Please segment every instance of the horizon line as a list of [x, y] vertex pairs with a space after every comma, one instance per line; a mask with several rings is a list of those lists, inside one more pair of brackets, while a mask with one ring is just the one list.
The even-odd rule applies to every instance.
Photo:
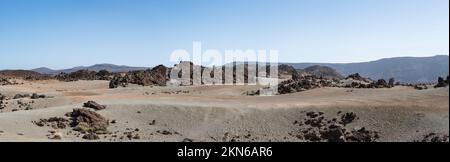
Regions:
[[[381, 60], [385, 59], [402, 58], [425, 58], [441, 56], [445, 56], [449, 57], [450, 55], [448, 54], [435, 54], [437, 55], [425, 56], [399, 56], [395, 57], [381, 58], [373, 60], [366, 61], [352, 62], [348, 62], [342, 63], [344, 62], [296, 62], [280, 61], [277, 63], [282, 64], [332, 64], [344, 64], [363, 63], [372, 62]], [[89, 68], [87, 67], [98, 65], [107, 65], [122, 66], [126, 66], [132, 68], [151, 68], [160, 65], [168, 66], [164, 64], [156, 64], [152, 66], [142, 66], [126, 65], [122, 64], [106, 63], [98, 63], [96, 64], [87, 65], [83, 65], [68, 67], [59, 69], [55, 69], [44, 66], [33, 68], [28, 69], [24, 68], [11, 69], [9, 68], [4, 69], [0, 69], [1, 71], [10, 70], [33, 70], [41, 68], [45, 68], [56, 71], [61, 70], [72, 69], [70, 68], [84, 67]], [[256, 61], [243, 61], [248, 63], [249, 62], [256, 63]], [[225, 62], [223, 65], [229, 64], [234, 62]], [[235, 61], [235, 62], [239, 62], [240, 61]], [[270, 62], [265, 62], [268, 63], [272, 63]], [[223, 66], [222, 65], [218, 65], [221, 66]]]

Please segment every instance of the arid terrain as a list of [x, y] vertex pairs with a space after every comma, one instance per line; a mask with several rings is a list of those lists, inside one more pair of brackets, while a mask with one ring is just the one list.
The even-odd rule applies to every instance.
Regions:
[[[97, 80], [83, 80], [67, 82], [55, 80], [24, 80], [18, 79], [17, 84], [0, 86], [0, 92], [5, 98], [0, 109], [0, 141], [172, 141], [176, 142], [229, 141], [321, 141], [325, 138], [329, 141], [340, 139], [332, 139], [336, 132], [348, 141], [427, 141], [448, 138], [449, 126], [449, 87], [418, 90], [410, 86], [397, 86], [390, 88], [351, 88], [325, 87], [274, 96], [249, 96], [247, 92], [257, 90], [259, 86], [205, 86], [142, 86], [131, 84], [127, 87], [109, 88], [109, 81]], [[92, 101], [105, 106], [98, 110], [84, 108], [97, 113], [107, 120], [107, 132], [94, 134], [76, 130], [67, 113], [71, 112], [76, 108], [83, 108], [83, 103]], [[338, 131], [333, 123], [340, 123]], [[316, 137], [315, 133], [321, 134], [321, 137]], [[30, 94], [22, 96], [16, 94]]]

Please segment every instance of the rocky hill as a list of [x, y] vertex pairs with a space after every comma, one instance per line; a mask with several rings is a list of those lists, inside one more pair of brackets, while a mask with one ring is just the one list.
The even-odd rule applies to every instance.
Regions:
[[449, 73], [449, 55], [436, 55], [438, 56], [426, 57], [407, 57], [387, 58], [374, 61], [367, 62], [353, 63], [343, 63], [345, 64], [337, 63], [285, 63], [291, 65], [297, 69], [303, 69], [314, 65], [327, 66], [337, 70], [337, 72], [345, 76], [356, 73], [369, 77], [373, 79], [391, 78], [392, 77], [401, 82], [411, 83], [428, 82], [437, 82], [436, 78], [440, 76], [447, 76]]

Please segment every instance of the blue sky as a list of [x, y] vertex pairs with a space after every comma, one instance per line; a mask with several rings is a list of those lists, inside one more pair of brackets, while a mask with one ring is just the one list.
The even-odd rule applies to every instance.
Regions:
[[174, 49], [183, 49], [192, 50], [192, 41], [201, 41], [204, 49], [277, 49], [280, 53], [279, 60], [283, 62], [357, 62], [374, 60], [387, 57], [408, 56], [429, 56], [449, 53], [449, 0], [443, 0], [38, 0], [0, 0], [0, 69], [13, 69], [18, 68], [27, 69], [45, 66], [56, 69], [100, 63], [108, 63], [137, 66], [152, 66], [162, 63], [170, 66], [169, 57]]

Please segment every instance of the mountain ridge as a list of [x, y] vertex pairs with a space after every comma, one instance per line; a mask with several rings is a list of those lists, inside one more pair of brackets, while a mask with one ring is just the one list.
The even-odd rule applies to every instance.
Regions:
[[80, 70], [86, 70], [95, 71], [106, 70], [110, 72], [125, 72], [137, 70], [144, 70], [149, 68], [151, 67], [136, 67], [123, 65], [119, 65], [104, 63], [102, 64], [96, 64], [89, 66], [77, 66], [72, 68], [57, 70], [51, 69], [46, 67], [42, 67], [34, 69], [31, 69], [31, 71], [40, 72], [38, 73], [45, 74], [49, 74], [53, 75], [61, 73], [61, 72], [68, 73], [74, 72]]
[[[422, 57], [402, 57], [384, 58], [372, 61], [352, 63], [315, 63], [311, 62], [307, 63], [279, 63], [293, 66], [296, 69], [301, 70], [316, 65], [329, 67], [334, 69], [341, 75], [346, 76], [354, 73], [358, 73], [364, 76], [374, 79], [387, 79], [393, 77], [398, 81], [410, 83], [429, 82], [435, 82], [438, 76], [447, 76], [449, 73], [449, 55], [434, 55], [436, 56]], [[62, 72], [66, 73], [75, 72], [75, 71], [85, 69], [93, 71], [107, 70], [111, 72], [125, 72], [137, 70], [144, 70], [151, 67], [137, 67], [121, 65], [117, 65], [104, 63], [105, 64], [97, 64], [90, 66], [79, 66], [67, 69], [55, 70], [43, 67], [30, 70], [44, 74], [49, 74], [54, 75]]]
[[354, 73], [358, 73], [364, 76], [369, 77], [373, 79], [387, 79], [393, 77], [398, 81], [403, 82], [412, 83], [427, 82], [431, 82], [436, 81], [437, 76], [447, 76], [449, 73], [449, 55], [435, 55], [437, 56], [423, 57], [401, 57], [385, 58], [373, 61], [353, 63], [282, 63], [285, 64], [290, 65], [297, 69], [304, 69], [304, 68], [316, 65], [331, 67], [344, 76], [349, 75]]

